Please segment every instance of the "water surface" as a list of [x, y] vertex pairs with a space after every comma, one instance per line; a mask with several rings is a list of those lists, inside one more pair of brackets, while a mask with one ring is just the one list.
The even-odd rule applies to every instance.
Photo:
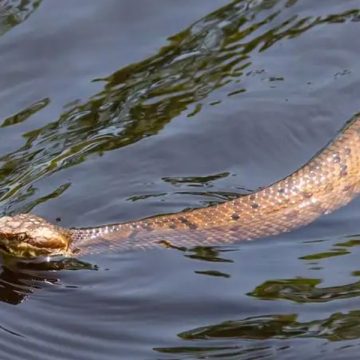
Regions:
[[[334, 136], [340, 127], [360, 109], [358, 94], [360, 85], [359, 40], [360, 7], [357, 1], [264, 0], [183, 2], [110, 0], [99, 1], [4, 1], [0, 3], [0, 206], [2, 215], [30, 211], [66, 226], [89, 226], [123, 221], [217, 203], [265, 186], [297, 169]], [[291, 234], [226, 247], [136, 252], [109, 252], [84, 258], [25, 264], [3, 259], [0, 277], [1, 359], [192, 359], [215, 358], [238, 359], [310, 359], [357, 358], [360, 341], [359, 277], [360, 201], [356, 199], [347, 207]]]

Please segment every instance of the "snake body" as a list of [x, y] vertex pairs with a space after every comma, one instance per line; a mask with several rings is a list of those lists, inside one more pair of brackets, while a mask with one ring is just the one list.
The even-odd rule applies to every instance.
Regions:
[[168, 246], [186, 248], [203, 245], [213, 245], [228, 244], [238, 241], [266, 237], [289, 231], [310, 223], [323, 214], [327, 214], [351, 201], [360, 191], [360, 115], [347, 123], [334, 139], [307, 163], [289, 176], [257, 192], [215, 205], [174, 214], [164, 215], [119, 224], [80, 229], [67, 229], [49, 224], [46, 220], [30, 214], [20, 214], [12, 217], [7, 216], [0, 219], [0, 246], [6, 251], [19, 256], [35, 256], [41, 254], [53, 255], [64, 254], [82, 254], [98, 252], [105, 247], [124, 249], [148, 248], [158, 246]]

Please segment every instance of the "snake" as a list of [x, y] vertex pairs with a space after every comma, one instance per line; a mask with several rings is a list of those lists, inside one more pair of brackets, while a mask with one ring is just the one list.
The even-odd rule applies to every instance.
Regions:
[[245, 195], [218, 204], [171, 214], [160, 215], [116, 224], [87, 228], [67, 228], [52, 224], [42, 217], [28, 213], [0, 217], [0, 250], [15, 257], [28, 258], [43, 256], [78, 256], [96, 253], [109, 249], [129, 250], [162, 247], [185, 249], [201, 246], [216, 246], [267, 237], [290, 231], [309, 224], [322, 215], [327, 214], [347, 204], [360, 193], [360, 114], [348, 121], [330, 142], [317, 153], [305, 164], [288, 176], [266, 187]]

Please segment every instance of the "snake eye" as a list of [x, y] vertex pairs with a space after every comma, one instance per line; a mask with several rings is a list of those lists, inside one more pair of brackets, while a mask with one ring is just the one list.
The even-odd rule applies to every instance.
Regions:
[[18, 239], [21, 241], [25, 241], [28, 237], [26, 233], [24, 232], [18, 234]]

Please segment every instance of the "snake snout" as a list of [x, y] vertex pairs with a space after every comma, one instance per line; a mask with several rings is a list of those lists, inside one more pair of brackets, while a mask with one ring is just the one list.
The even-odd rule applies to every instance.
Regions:
[[31, 257], [45, 255], [63, 255], [67, 253], [71, 239], [70, 233], [66, 230], [51, 224], [41, 217], [29, 214], [20, 214], [13, 216], [5, 216], [0, 219], [0, 249], [15, 256], [24, 257]]

